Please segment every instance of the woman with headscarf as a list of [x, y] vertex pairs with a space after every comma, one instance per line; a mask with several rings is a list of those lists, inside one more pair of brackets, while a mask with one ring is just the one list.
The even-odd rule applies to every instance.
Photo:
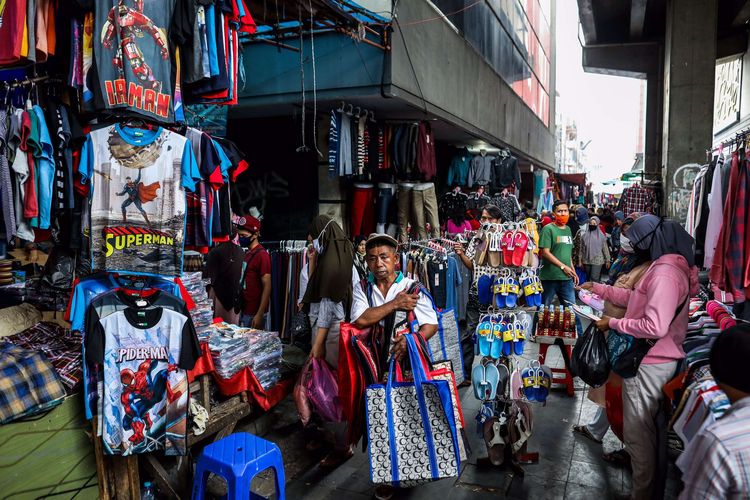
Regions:
[[366, 237], [362, 235], [355, 237], [354, 244], [354, 264], [359, 276], [360, 280], [365, 279], [368, 273], [367, 265], [365, 260], [366, 254]]
[[589, 281], [596, 282], [600, 280], [603, 266], [609, 266], [611, 260], [607, 242], [606, 236], [600, 229], [600, 221], [598, 217], [594, 216], [589, 219], [587, 225], [582, 226], [577, 235], [578, 245], [574, 243], [574, 247], [578, 246], [576, 266], [583, 267]]
[[[610, 268], [608, 284], [616, 288], [621, 288], [633, 290], [639, 282], [651, 264], [650, 257], [643, 255], [636, 255], [628, 238], [622, 234], [620, 253]], [[607, 414], [605, 394], [607, 385], [613, 384], [617, 387], [622, 387], [622, 379], [614, 373], [611, 373], [607, 384], [596, 388], [590, 388], [586, 396], [600, 407], [587, 424], [574, 426], [573, 431], [601, 444], [604, 436], [608, 432], [610, 426]], [[603, 454], [605, 461], [625, 466], [630, 465], [630, 458], [625, 449], [622, 449]], [[608, 300], [604, 300], [604, 314], [613, 318], [624, 318], [626, 307], [619, 307]], [[646, 213], [638, 212], [630, 215], [623, 223], [622, 227], [625, 231], [636, 220]]]
[[311, 357], [326, 360], [333, 368], [337, 367], [338, 351], [339, 323], [345, 319], [345, 312], [350, 309], [352, 301], [352, 286], [353, 276], [359, 277], [354, 265], [354, 250], [351, 243], [337, 222], [326, 215], [321, 215], [314, 218], [307, 231], [314, 249], [313, 256], [310, 260], [308, 272], [309, 278], [302, 303], [311, 307], [317, 305], [317, 313], [313, 327], [313, 342]]
[[[310, 358], [324, 359], [332, 368], [337, 369], [340, 327], [340, 323], [346, 320], [352, 304], [353, 284], [359, 281], [358, 273], [354, 265], [354, 248], [339, 224], [327, 215], [321, 215], [314, 218], [308, 228], [308, 240], [312, 242], [313, 251], [310, 258], [308, 271], [309, 279], [302, 303], [309, 308], [313, 334]], [[351, 447], [345, 445], [345, 423], [325, 423], [326, 429], [334, 435], [334, 450], [321, 461], [320, 465], [325, 468], [334, 468], [352, 456]], [[308, 443], [308, 449], [314, 449], [319, 444], [314, 441]]]
[[694, 240], [677, 222], [652, 215], [645, 215], [634, 222], [624, 233], [631, 241], [636, 254], [653, 262], [633, 290], [592, 283], [583, 284], [583, 288], [590, 290], [617, 306], [626, 308], [624, 317], [618, 320], [605, 314], [596, 324], [601, 331], [615, 330], [634, 337], [655, 341], [643, 360], [635, 377], [623, 380], [623, 406], [624, 440], [633, 465], [631, 498], [663, 497], [663, 492], [652, 491], [658, 468], [657, 457], [667, 449], [659, 449], [659, 438], [665, 430], [656, 421], [663, 395], [661, 387], [673, 377], [678, 363], [685, 355], [682, 345], [686, 332], [688, 320], [687, 304], [691, 295], [698, 291], [698, 274], [694, 256]]

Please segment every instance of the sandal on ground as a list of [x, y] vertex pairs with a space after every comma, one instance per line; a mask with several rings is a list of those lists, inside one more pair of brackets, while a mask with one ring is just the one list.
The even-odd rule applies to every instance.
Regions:
[[625, 449], [621, 449], [616, 451], [608, 453], [604, 453], [602, 456], [605, 461], [614, 465], [622, 467], [627, 467], [629, 468], [631, 464], [631, 460], [630, 456]]
[[331, 452], [324, 458], [319, 462], [319, 467], [323, 469], [334, 469], [338, 467], [348, 460], [353, 457], [353, 451], [351, 448], [346, 451], [342, 452], [338, 451]]
[[573, 427], [573, 432], [580, 434], [597, 443], [602, 445], [602, 440], [597, 439], [590, 431], [586, 425], [578, 425]]

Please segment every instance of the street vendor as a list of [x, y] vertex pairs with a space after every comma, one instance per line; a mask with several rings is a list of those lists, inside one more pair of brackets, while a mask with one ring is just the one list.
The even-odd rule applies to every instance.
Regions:
[[398, 311], [407, 312], [413, 311], [421, 334], [427, 340], [438, 331], [438, 320], [430, 300], [423, 293], [408, 293], [415, 282], [396, 269], [399, 258], [396, 239], [386, 234], [374, 234], [369, 235], [366, 244], [366, 258], [369, 274], [363, 286], [354, 286], [351, 318], [357, 328], [366, 328], [379, 323], [386, 328], [386, 335], [390, 335], [391, 341], [390, 351], [396, 360], [400, 360], [406, 352], [406, 343], [403, 336], [395, 335], [396, 324], [391, 326], [392, 331], [388, 332], [387, 318]]

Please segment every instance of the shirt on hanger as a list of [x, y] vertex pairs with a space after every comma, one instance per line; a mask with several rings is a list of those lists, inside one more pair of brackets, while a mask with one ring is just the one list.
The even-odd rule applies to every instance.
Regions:
[[159, 128], [150, 131], [123, 127], [117, 124], [91, 132], [83, 150], [79, 170], [83, 182], [91, 181], [91, 231], [92, 265], [94, 269], [134, 273], [179, 276], [181, 272], [186, 206], [185, 189], [193, 191], [201, 178], [190, 143], [181, 135]]
[[86, 335], [87, 362], [103, 364], [103, 428], [102, 437], [105, 454], [126, 455], [164, 450], [166, 455], [184, 455], [186, 450], [187, 414], [189, 398], [187, 370], [192, 369], [201, 352], [193, 325], [189, 317], [165, 308], [141, 310], [129, 308], [101, 319], [93, 331]]

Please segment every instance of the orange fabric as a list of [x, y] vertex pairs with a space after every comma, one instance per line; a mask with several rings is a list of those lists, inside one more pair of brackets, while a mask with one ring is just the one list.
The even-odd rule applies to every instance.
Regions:
[[144, 203], [155, 200], [157, 197], [157, 190], [161, 187], [159, 182], [157, 182], [147, 185], [140, 183], [138, 185], [138, 192], [140, 200]]

